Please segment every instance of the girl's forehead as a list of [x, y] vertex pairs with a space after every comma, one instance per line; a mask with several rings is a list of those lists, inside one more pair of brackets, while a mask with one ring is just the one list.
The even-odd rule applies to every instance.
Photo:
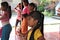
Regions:
[[29, 7], [33, 7], [34, 6], [28, 5]]
[[31, 20], [31, 19], [35, 19], [33, 17], [29, 16], [28, 18]]
[[26, 18], [30, 19], [33, 17], [29, 16]]
[[33, 18], [30, 16], [28, 16], [28, 18]]

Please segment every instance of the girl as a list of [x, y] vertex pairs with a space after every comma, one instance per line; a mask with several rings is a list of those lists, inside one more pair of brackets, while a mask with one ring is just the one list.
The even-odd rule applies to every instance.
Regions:
[[[32, 3], [31, 4], [30, 2], [29, 7], [30, 12], [35, 11], [37, 11], [37, 8], [36, 4]], [[43, 35], [43, 26], [42, 24], [41, 31]], [[43, 21], [42, 19], [42, 23], [43, 25]], [[43, 18], [44, 20], [44, 17]]]
[[19, 3], [15, 9], [15, 12], [17, 12], [17, 16], [16, 25], [15, 24], [16, 28], [19, 22], [20, 22], [21, 25], [21, 3]]
[[1, 5], [2, 14], [0, 14], [1, 17], [0, 18], [2, 25], [3, 25], [2, 30], [2, 35], [1, 40], [9, 40], [10, 33], [12, 29], [11, 25], [10, 25], [9, 21], [11, 17], [11, 6], [8, 6], [10, 5], [6, 2], [2, 2]]
[[43, 24], [44, 15], [42, 14], [38, 11], [33, 11], [33, 13], [32, 11], [28, 17], [28, 26], [32, 27], [31, 28], [28, 33], [27, 38], [27, 40], [45, 40], [44, 37], [44, 36], [41, 31], [42, 29], [40, 28], [44, 26], [42, 26]]
[[25, 0], [21, 1], [23, 2], [23, 6], [24, 6], [22, 13], [22, 15], [27, 13], [28, 14], [29, 14], [29, 10], [28, 6], [29, 2]]

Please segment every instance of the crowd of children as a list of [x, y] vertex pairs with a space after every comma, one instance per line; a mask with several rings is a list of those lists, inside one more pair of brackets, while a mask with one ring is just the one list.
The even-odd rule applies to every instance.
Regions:
[[[43, 30], [43, 26], [44, 16], [41, 12], [37, 11], [37, 5], [34, 3], [29, 3], [28, 1], [24, 0], [22, 2], [22, 4], [20, 3], [14, 8], [16, 9], [14, 9], [17, 14], [17, 17], [15, 27], [17, 28], [19, 21], [20, 23], [20, 28], [19, 26], [18, 30], [19, 31], [15, 30], [17, 37], [19, 36], [19, 39], [17, 38], [16, 40], [45, 40], [44, 37]], [[10, 33], [12, 29], [10, 24], [9, 21], [11, 17], [12, 13], [11, 12], [11, 6], [6, 2], [2, 2], [1, 5], [2, 14], [0, 14], [1, 17], [0, 18], [1, 21], [3, 26], [2, 29], [2, 35], [1, 40], [9, 40]], [[28, 31], [28, 27], [31, 27], [30, 31], [29, 29]], [[22, 8], [21, 4], [22, 5], [25, 7], [22, 9]]]

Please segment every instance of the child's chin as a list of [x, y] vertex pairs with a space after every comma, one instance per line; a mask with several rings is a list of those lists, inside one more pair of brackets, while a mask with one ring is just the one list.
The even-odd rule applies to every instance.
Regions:
[[29, 27], [31, 27], [33, 26], [28, 24]]
[[33, 26], [28, 26], [31, 27]]

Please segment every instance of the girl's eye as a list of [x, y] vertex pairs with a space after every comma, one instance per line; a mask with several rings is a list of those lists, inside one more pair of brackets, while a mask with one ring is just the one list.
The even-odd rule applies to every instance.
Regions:
[[27, 19], [30, 20], [30, 18]]

